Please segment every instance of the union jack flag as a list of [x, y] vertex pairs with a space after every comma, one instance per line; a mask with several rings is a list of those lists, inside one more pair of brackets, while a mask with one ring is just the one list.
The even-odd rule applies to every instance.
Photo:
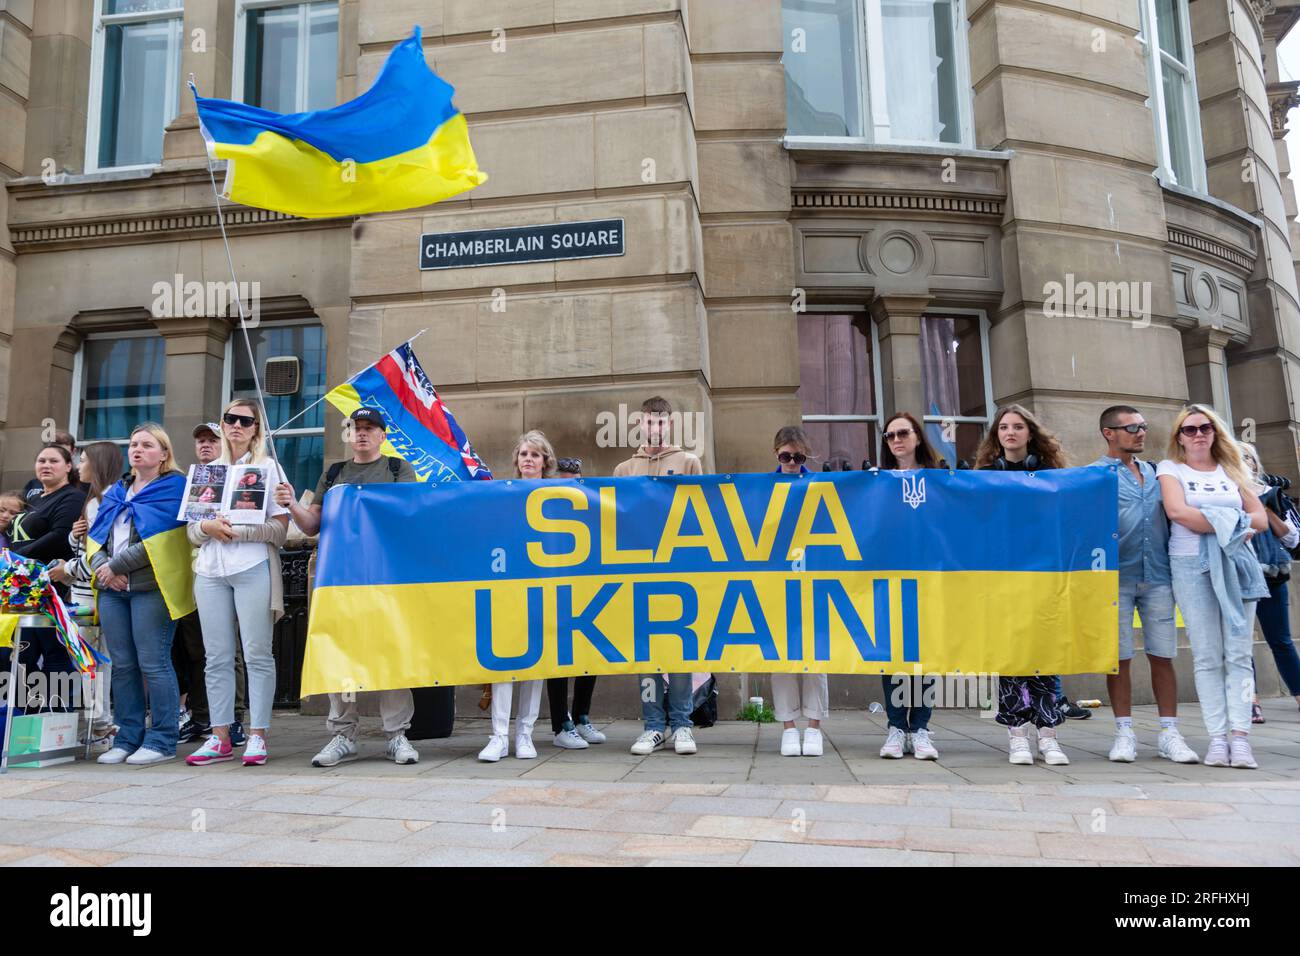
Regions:
[[475, 451], [450, 410], [440, 398], [408, 341], [327, 395], [326, 399], [346, 416], [362, 405], [381, 412], [388, 427], [383, 452], [408, 460], [421, 480], [447, 481], [492, 479], [491, 472]]

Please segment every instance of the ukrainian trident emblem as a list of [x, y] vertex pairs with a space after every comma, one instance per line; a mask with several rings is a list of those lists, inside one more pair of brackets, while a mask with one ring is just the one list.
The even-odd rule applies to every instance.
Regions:
[[903, 494], [903, 501], [914, 510], [924, 503], [926, 499], [924, 476], [902, 476]]

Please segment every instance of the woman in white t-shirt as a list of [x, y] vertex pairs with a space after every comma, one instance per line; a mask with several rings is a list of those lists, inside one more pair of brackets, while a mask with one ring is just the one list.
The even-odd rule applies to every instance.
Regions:
[[1251, 723], [1252, 659], [1250, 631], [1234, 639], [1226, 625], [1208, 572], [1201, 569], [1200, 548], [1202, 537], [1214, 531], [1200, 509], [1207, 507], [1236, 508], [1249, 514], [1252, 531], [1267, 529], [1267, 516], [1241, 459], [1239, 448], [1222, 420], [1208, 407], [1190, 404], [1175, 418], [1167, 457], [1156, 468], [1165, 510], [1171, 522], [1169, 549], [1174, 594], [1183, 617], [1194, 659], [1194, 677], [1205, 726], [1212, 740], [1204, 761], [1207, 766], [1257, 767], [1248, 739]]
[[[234, 759], [228, 728], [235, 716], [235, 641], [241, 641], [246, 669], [250, 726], [243, 756], [244, 765], [263, 765], [267, 759], [266, 737], [270, 722], [276, 679], [272, 642], [273, 622], [284, 613], [279, 550], [287, 537], [288, 511], [262, 490], [266, 508], [264, 523], [257, 524], [233, 524], [225, 517], [189, 522], [188, 539], [199, 548], [195, 561], [195, 590], [205, 653], [205, 677], [213, 735], [186, 760], [190, 766], [200, 766]], [[287, 480], [276, 462], [268, 456], [260, 407], [245, 398], [228, 405], [221, 419], [222, 455], [214, 464], [227, 466], [248, 464], [269, 468], [272, 475], [262, 487], [275, 487]]]

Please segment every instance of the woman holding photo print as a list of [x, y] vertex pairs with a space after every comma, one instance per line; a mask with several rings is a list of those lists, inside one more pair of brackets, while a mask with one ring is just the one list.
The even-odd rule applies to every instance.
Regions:
[[[189, 538], [199, 549], [195, 564], [195, 596], [201, 622], [206, 661], [204, 670], [213, 735], [186, 760], [192, 767], [233, 760], [228, 726], [234, 721], [236, 624], [248, 675], [249, 731], [242, 763], [259, 766], [267, 761], [266, 737], [270, 721], [276, 678], [272, 644], [273, 621], [284, 613], [279, 550], [287, 537], [288, 511], [271, 499], [262, 524], [232, 524], [225, 515], [189, 523]], [[221, 419], [222, 455], [215, 464], [231, 466], [250, 465], [268, 469], [274, 477], [272, 485], [288, 480], [267, 453], [265, 432], [257, 404], [240, 398], [228, 405]]]

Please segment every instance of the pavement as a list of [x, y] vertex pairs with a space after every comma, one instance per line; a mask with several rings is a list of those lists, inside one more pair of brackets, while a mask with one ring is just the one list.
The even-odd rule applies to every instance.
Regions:
[[[180, 759], [145, 768], [78, 763], [42, 769], [16, 768], [0, 779], [0, 864], [9, 866], [258, 865], [1065, 865], [1069, 866], [1300, 865], [1300, 716], [1293, 698], [1265, 700], [1266, 722], [1251, 734], [1260, 768], [1254, 771], [1174, 765], [1154, 754], [1158, 723], [1153, 707], [1134, 708], [1140, 758], [1127, 766], [1106, 760], [1114, 725], [1106, 708], [1061, 729], [1069, 767], [1015, 767], [1006, 762], [1006, 730], [974, 710], [938, 710], [931, 723], [941, 760], [880, 760], [885, 715], [836, 710], [824, 726], [827, 750], [821, 759], [779, 756], [780, 725], [726, 722], [696, 732], [699, 754], [679, 757], [669, 749], [641, 758], [627, 752], [640, 723], [624, 720], [599, 723], [610, 741], [581, 752], [554, 748], [548, 726], [538, 725], [536, 760], [476, 761], [488, 731], [485, 719], [462, 719], [450, 739], [418, 742], [419, 764], [399, 767], [386, 760], [376, 720], [363, 718], [362, 759], [326, 771], [310, 767], [310, 758], [326, 740], [322, 718], [276, 714], [267, 766], [248, 769], [236, 763], [190, 769]], [[1196, 705], [1181, 706], [1181, 728], [1202, 756], [1207, 742]]]

